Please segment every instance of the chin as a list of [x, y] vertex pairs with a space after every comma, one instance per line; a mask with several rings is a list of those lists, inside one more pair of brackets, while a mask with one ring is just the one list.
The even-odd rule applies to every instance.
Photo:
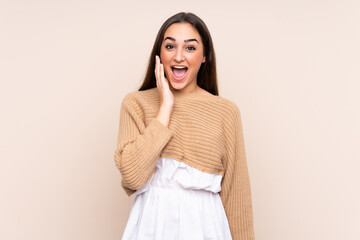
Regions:
[[181, 82], [179, 82], [175, 80], [172, 79], [169, 81], [171, 86], [174, 90], [182, 90], [186, 88], [188, 86], [189, 82], [188, 83], [187, 79], [185, 79]]
[[185, 81], [183, 84], [181, 81], [181, 83], [171, 80], [170, 83], [173, 89], [179, 90], [183, 89], [186, 85]]

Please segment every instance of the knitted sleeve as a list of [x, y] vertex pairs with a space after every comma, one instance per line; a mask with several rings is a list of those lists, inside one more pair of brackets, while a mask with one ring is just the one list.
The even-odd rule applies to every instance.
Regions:
[[124, 97], [121, 105], [119, 127], [117, 142], [117, 146], [114, 155], [115, 162], [117, 167], [120, 171], [122, 178], [121, 185], [128, 196], [129, 196], [137, 190], [145, 185], [151, 178], [155, 170], [155, 166], [158, 158], [162, 150], [172, 137], [173, 132], [155, 118], [152, 119], [146, 127], [144, 123], [142, 109], [130, 94], [129, 94]]
[[232, 113], [224, 128], [226, 153], [224, 154], [223, 163], [225, 168], [225, 172], [221, 184], [220, 196], [226, 212], [233, 240], [253, 240], [254, 237], [252, 203], [251, 190], [246, 157], [240, 112], [235, 103], [232, 106]]

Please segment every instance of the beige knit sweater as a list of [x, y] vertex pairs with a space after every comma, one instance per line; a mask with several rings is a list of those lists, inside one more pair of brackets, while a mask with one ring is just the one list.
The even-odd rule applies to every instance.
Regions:
[[171, 157], [207, 173], [215, 173], [223, 175], [221, 186], [220, 196], [228, 219], [233, 240], [254, 240], [252, 201], [250, 184], [240, 115], [240, 111], [235, 103], [219, 96], [211, 95], [188, 94], [175, 96], [175, 100], [168, 128], [155, 118], [158, 112], [160, 105], [159, 93], [157, 87], [147, 90], [130, 92], [123, 98], [120, 113], [120, 120], [117, 147], [114, 155], [116, 165], [120, 171], [122, 176], [121, 186], [129, 196], [148, 182], [155, 171], [155, 166], [159, 157]]

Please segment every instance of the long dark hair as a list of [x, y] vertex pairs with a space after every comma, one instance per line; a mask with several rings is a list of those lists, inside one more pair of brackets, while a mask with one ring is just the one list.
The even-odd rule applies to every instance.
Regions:
[[151, 53], [149, 59], [148, 67], [146, 73], [144, 80], [141, 87], [140, 87], [139, 91], [148, 89], [156, 87], [156, 78], [154, 73], [155, 65], [155, 55], [160, 56], [160, 52], [163, 39], [165, 33], [169, 26], [175, 23], [188, 23], [192, 25], [198, 32], [201, 37], [203, 43], [204, 49], [205, 62], [201, 66], [198, 72], [197, 79], [197, 85], [206, 90], [214, 95], [218, 95], [217, 77], [216, 66], [216, 62], [215, 53], [211, 36], [209, 31], [206, 25], [199, 17], [192, 13], [181, 12], [174, 15], [165, 21], [159, 30]]

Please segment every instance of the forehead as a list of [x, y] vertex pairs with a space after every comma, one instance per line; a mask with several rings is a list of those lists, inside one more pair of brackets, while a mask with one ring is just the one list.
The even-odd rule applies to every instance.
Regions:
[[177, 42], [178, 41], [184, 42], [182, 41], [184, 40], [194, 38], [196, 38], [199, 42], [200, 43], [201, 42], [201, 38], [198, 32], [197, 31], [191, 24], [187, 23], [175, 23], [171, 25], [170, 25], [167, 30], [166, 30], [164, 35], [164, 39], [169, 36], [175, 38]]

